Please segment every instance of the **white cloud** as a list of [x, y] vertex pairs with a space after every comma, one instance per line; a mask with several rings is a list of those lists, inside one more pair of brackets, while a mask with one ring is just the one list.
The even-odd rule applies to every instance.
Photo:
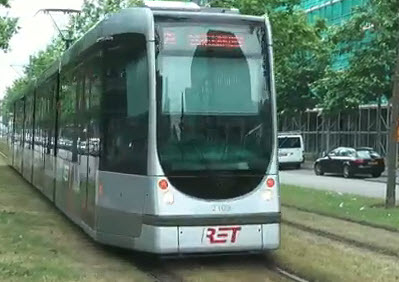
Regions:
[[[5, 94], [6, 87], [11, 85], [14, 80], [19, 77], [18, 72], [22, 74], [22, 66], [26, 64], [29, 60], [29, 56], [32, 55], [45, 48], [50, 41], [58, 32], [54, 26], [50, 16], [40, 13], [36, 14], [40, 9], [57, 8], [81, 9], [80, 8], [84, 0], [70, 0], [66, 1], [62, 0], [11, 0], [11, 9], [0, 9], [0, 15], [8, 14], [9, 16], [18, 17], [20, 29], [17, 35], [13, 37], [10, 43], [11, 51], [7, 53], [0, 52], [0, 100]], [[62, 25], [66, 23], [67, 16], [60, 14], [54, 14], [54, 18], [58, 24]]]

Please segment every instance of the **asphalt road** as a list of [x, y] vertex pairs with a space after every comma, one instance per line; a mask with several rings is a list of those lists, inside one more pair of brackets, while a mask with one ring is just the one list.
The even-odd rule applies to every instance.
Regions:
[[[344, 193], [354, 194], [368, 197], [381, 198], [385, 198], [386, 188], [386, 177], [375, 178], [367, 177], [358, 177], [350, 179], [346, 179], [341, 176], [332, 175], [316, 176], [312, 170], [306, 169], [301, 169], [297, 170], [291, 169], [285, 169], [280, 171], [280, 180], [282, 184], [286, 184], [299, 186], [322, 190], [326, 190]], [[395, 192], [399, 195], [398, 184]]]

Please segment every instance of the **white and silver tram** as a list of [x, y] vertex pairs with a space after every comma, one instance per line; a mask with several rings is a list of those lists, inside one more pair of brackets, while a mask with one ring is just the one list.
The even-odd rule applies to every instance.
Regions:
[[264, 17], [245, 16], [219, 9], [201, 8], [192, 3], [175, 3], [149, 2], [143, 7], [126, 9], [101, 21], [78, 41], [15, 103], [12, 118], [13, 128], [8, 140], [10, 164], [47, 197], [63, 212], [97, 241], [106, 244], [158, 254], [252, 251], [259, 251], [278, 248], [280, 243], [280, 209], [277, 155], [276, 116], [270, 25]]

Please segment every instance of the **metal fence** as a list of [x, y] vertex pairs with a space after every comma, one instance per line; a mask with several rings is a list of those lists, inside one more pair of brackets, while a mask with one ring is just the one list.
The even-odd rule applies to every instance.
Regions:
[[281, 132], [290, 132], [294, 131], [299, 132], [303, 135], [305, 146], [305, 152], [319, 155], [322, 151], [328, 151], [338, 146], [361, 147], [365, 146], [374, 148], [383, 155], [386, 155], [389, 129], [390, 109], [387, 105], [383, 106], [372, 105], [370, 106], [362, 106], [357, 110], [347, 113], [341, 113], [330, 116], [324, 115], [320, 109], [309, 110], [303, 113], [296, 115], [279, 115], [278, 130]]

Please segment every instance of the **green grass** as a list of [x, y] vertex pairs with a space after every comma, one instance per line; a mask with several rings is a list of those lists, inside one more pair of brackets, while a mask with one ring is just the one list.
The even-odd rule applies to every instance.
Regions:
[[331, 192], [286, 185], [282, 185], [281, 190], [281, 204], [291, 206], [306, 210], [350, 220], [367, 223], [372, 225], [384, 227], [391, 229], [399, 230], [399, 208], [389, 209], [384, 209], [382, 199], [368, 198], [354, 195]]
[[311, 281], [333, 282], [338, 281], [360, 281], [364, 282], [368, 281], [372, 282], [381, 281], [399, 281], [399, 265], [396, 257], [382, 255], [346, 244], [338, 241], [332, 240], [299, 230], [283, 224], [281, 230], [281, 234], [282, 242], [281, 247], [275, 254], [274, 260], [283, 268], [295, 273], [299, 276], [307, 279]]
[[63, 216], [37, 191], [23, 180], [16, 172], [4, 164], [4, 160], [0, 156], [0, 281], [102, 281], [151, 281], [150, 277], [137, 269], [125, 255], [117, 250], [108, 249], [94, 243], [90, 238]]

